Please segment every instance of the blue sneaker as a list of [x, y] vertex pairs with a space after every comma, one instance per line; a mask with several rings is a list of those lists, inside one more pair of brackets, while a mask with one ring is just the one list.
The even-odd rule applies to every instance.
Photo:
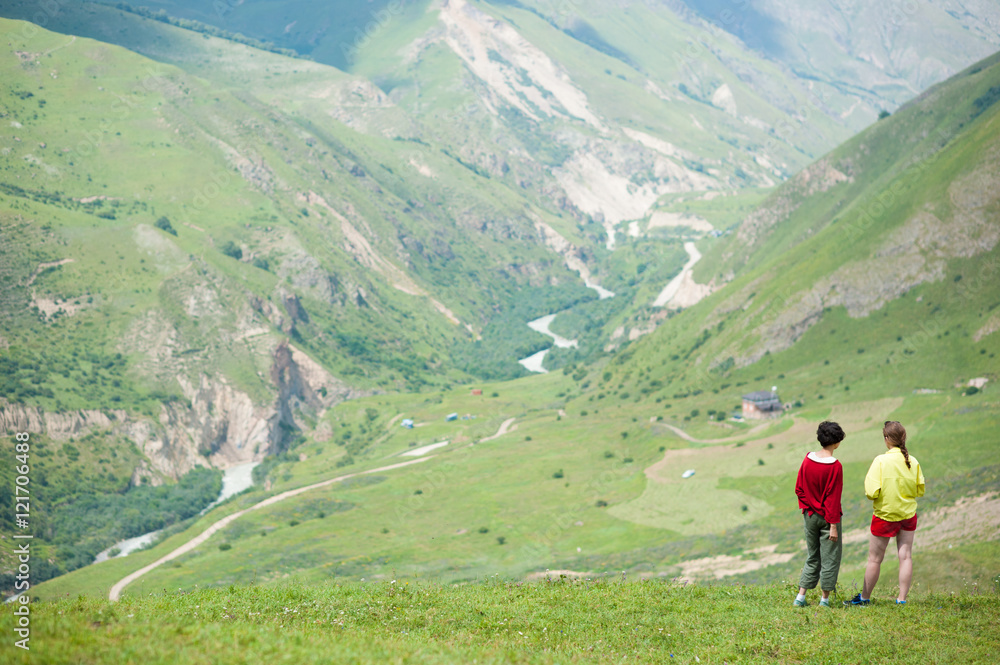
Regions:
[[896, 605], [906, 605], [907, 601], [903, 600], [898, 600], [898, 599], [894, 602], [896, 602]]
[[871, 603], [870, 599], [862, 599], [861, 594], [859, 593], [849, 600], [844, 601], [844, 606], [867, 606]]
[[808, 604], [805, 599], [801, 600], [797, 599], [793, 601], [793, 606], [796, 607], [804, 607], [808, 606]]

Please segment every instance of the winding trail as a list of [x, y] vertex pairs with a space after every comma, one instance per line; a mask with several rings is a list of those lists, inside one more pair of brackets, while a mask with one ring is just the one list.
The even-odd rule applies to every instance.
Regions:
[[263, 500], [254, 505], [227, 516], [215, 522], [199, 535], [157, 560], [130, 574], [113, 585], [108, 593], [109, 600], [113, 602], [119, 600], [122, 591], [130, 584], [142, 576], [167, 562], [176, 558], [190, 551], [207, 540], [213, 535], [243, 515], [252, 511], [269, 506], [284, 500], [311, 490], [331, 485], [352, 477], [399, 468], [425, 462], [435, 456], [429, 456], [414, 460], [376, 468], [357, 473], [341, 476], [291, 490], [286, 491]]
[[694, 438], [689, 435], [681, 429], [670, 424], [661, 422], [657, 424], [668, 428], [678, 436], [683, 439], [693, 443], [707, 444], [726, 443], [738, 441], [754, 435], [762, 431], [772, 424], [771, 422], [766, 422], [759, 424], [747, 431], [737, 435], [725, 438], [703, 440]]
[[[155, 561], [132, 573], [115, 583], [111, 588], [108, 596], [110, 601], [115, 602], [127, 586], [150, 571], [192, 550], [206, 541], [213, 535], [243, 515], [258, 509], [263, 508], [308, 491], [337, 483], [352, 477], [400, 468], [424, 462], [434, 458], [434, 454], [421, 458], [367, 470], [357, 473], [340, 476], [302, 487], [286, 491], [263, 500], [249, 507], [220, 519], [212, 524], [202, 533]], [[498, 438], [511, 430], [516, 418], [512, 417], [502, 422], [496, 433], [479, 441], [484, 442]], [[400, 416], [398, 416], [389, 422], [391, 426]]]
[[479, 440], [478, 443], [490, 441], [496, 439], [510, 431], [512, 426], [516, 419], [513, 417], [503, 421], [495, 434]]

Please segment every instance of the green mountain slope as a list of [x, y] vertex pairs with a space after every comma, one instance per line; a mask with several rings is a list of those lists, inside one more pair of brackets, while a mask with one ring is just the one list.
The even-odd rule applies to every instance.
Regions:
[[[581, 352], [550, 355], [550, 364], [593, 360], [621, 327], [645, 331], [662, 319], [657, 309], [647, 307], [683, 260], [678, 235], [661, 230], [665, 213], [681, 226], [706, 198], [778, 183], [873, 120], [880, 108], [893, 108], [927, 86], [995, 48], [994, 9], [984, 6], [961, 15], [922, 1], [903, 8], [836, 7], [826, 3], [805, 10], [779, 0], [754, 8], [707, 2], [622, 3], [613, 9], [596, 2], [464, 2], [287, 3], [265, 0], [213, 6], [174, 0], [152, 4], [155, 11], [129, 9], [128, 15], [100, 6], [69, 3], [48, 19], [50, 28], [112, 41], [218, 81], [191, 51], [132, 36], [157, 32], [163, 23], [136, 20], [140, 14], [170, 21], [173, 16], [267, 40], [365, 77], [379, 88], [356, 81], [363, 94], [321, 98], [317, 104], [301, 104], [306, 89], [274, 83], [287, 94], [256, 93], [289, 113], [336, 118], [365, 134], [417, 138], [443, 147], [450, 155], [562, 219], [556, 230], [605, 268], [604, 285], [627, 298], [564, 315], [558, 326], [581, 333]], [[670, 270], [646, 272], [647, 256], [671, 252]], [[732, 214], [709, 207], [707, 223], [723, 229]], [[625, 248], [624, 256], [604, 262], [600, 246]], [[766, 34], [774, 48], [761, 49]], [[240, 85], [253, 85], [251, 73]]]

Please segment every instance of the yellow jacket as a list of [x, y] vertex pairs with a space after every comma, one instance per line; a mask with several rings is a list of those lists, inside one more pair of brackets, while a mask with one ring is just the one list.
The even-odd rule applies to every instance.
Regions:
[[914, 456], [908, 456], [911, 465], [908, 469], [902, 452], [898, 447], [894, 447], [874, 459], [865, 479], [865, 491], [867, 498], [873, 500], [874, 515], [886, 521], [901, 521], [913, 517], [916, 513], [917, 504], [916, 498], [924, 495], [925, 481], [918, 462]]

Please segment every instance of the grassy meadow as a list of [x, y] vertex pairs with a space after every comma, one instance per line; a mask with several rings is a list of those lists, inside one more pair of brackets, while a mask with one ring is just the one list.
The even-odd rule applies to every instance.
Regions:
[[247, 662], [308, 663], [577, 663], [665, 662], [706, 663], [840, 662], [915, 663], [937, 662], [992, 663], [1000, 646], [1000, 596], [996, 592], [919, 594], [904, 608], [880, 602], [864, 608], [820, 607], [793, 608], [794, 587], [788, 583], [753, 586], [690, 586], [667, 580], [573, 579], [559, 577], [531, 584], [512, 583], [490, 577], [475, 584], [447, 586], [400, 578], [342, 586], [329, 583], [272, 587], [244, 586], [128, 598], [116, 604], [83, 596], [33, 606], [31, 654], [2, 645], [5, 663], [92, 663], [243, 663]]

